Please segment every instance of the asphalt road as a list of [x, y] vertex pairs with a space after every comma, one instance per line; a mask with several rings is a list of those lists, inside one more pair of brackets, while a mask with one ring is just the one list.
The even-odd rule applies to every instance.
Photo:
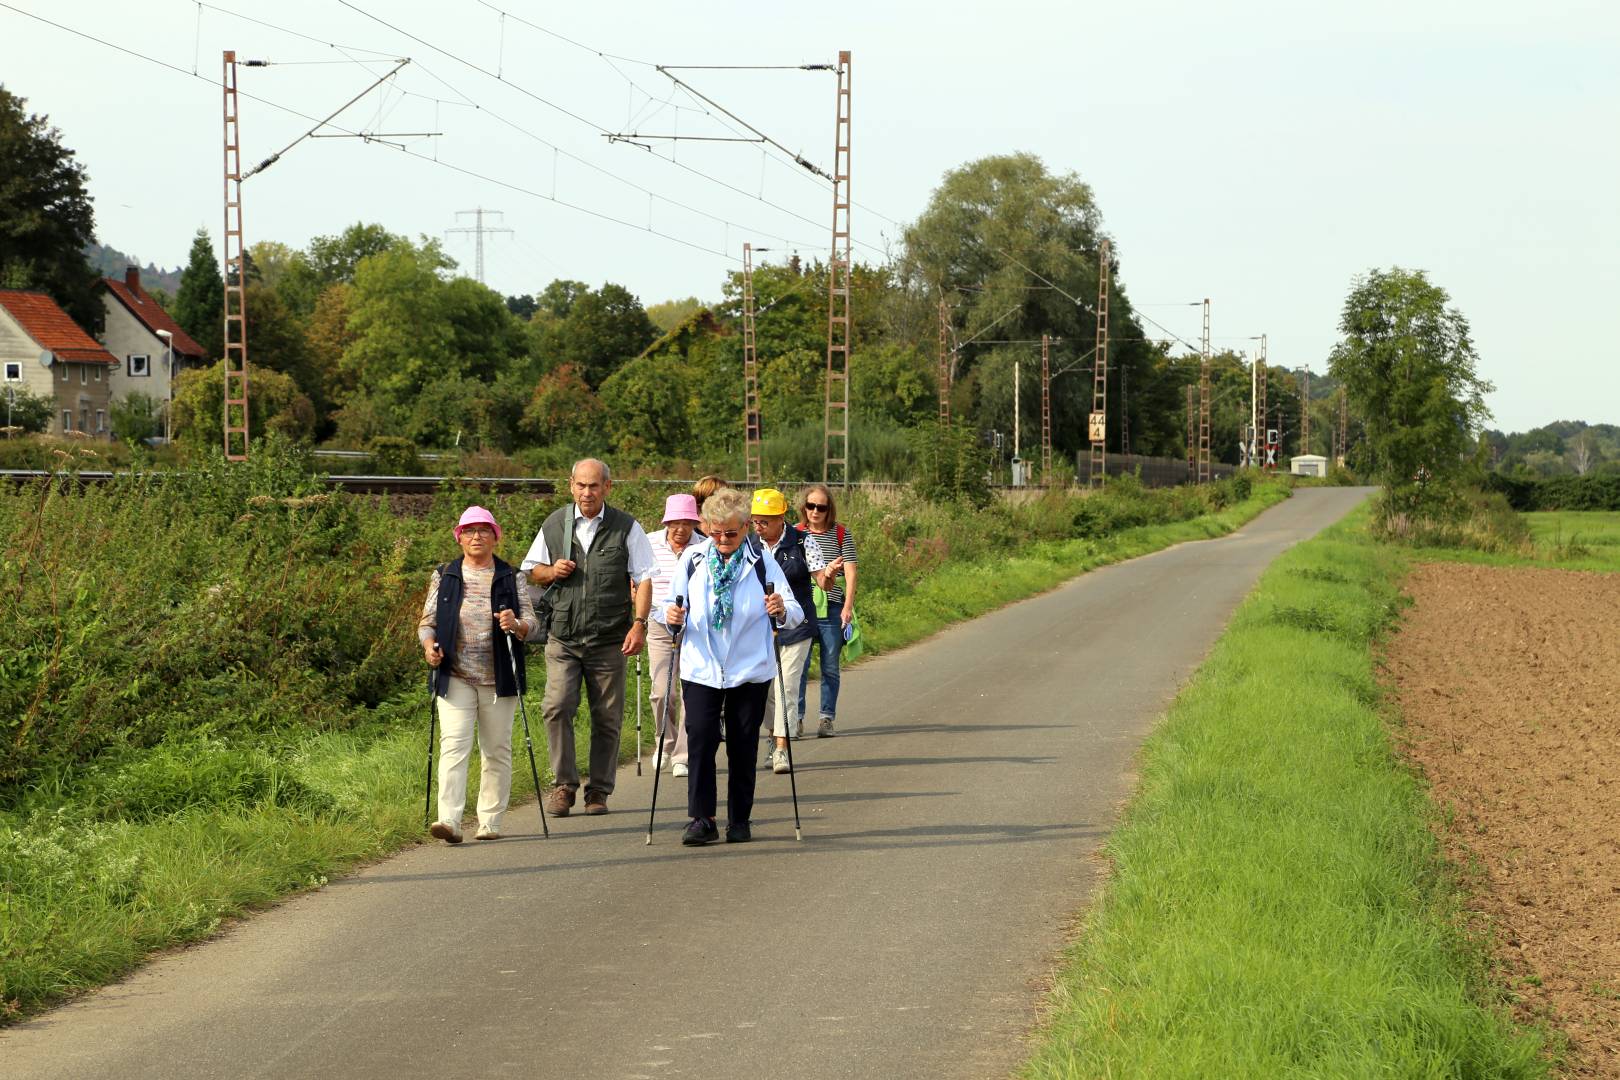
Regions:
[[1367, 494], [1363, 489], [1303, 490], [1228, 539], [1185, 545], [1086, 575], [1055, 591], [951, 629], [916, 647], [863, 664], [846, 674], [838, 738], [796, 743], [805, 840], [794, 842], [786, 778], [762, 773], [753, 844], [682, 849], [684, 786], [665, 777], [654, 845], [642, 844], [652, 777], [624, 770], [609, 816], [558, 820], [544, 841], [532, 802], [508, 815], [516, 834], [497, 842], [420, 846], [240, 924], [214, 941], [161, 958], [127, 980], [0, 1034], [0, 1077], [353, 1077], [828, 1078], [1003, 1077], [1022, 1060], [1042, 990], [1073, 919], [1100, 880], [1097, 852], [1132, 785], [1133, 753], [1265, 566], [1283, 549], [1336, 520]]

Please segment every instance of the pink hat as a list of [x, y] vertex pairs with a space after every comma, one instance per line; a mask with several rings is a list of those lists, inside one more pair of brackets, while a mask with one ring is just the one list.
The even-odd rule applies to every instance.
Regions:
[[458, 523], [453, 530], [453, 534], [458, 540], [463, 529], [470, 525], [477, 524], [485, 524], [491, 526], [495, 535], [495, 541], [499, 544], [501, 537], [501, 529], [490, 511], [483, 507], [474, 505], [467, 508], [462, 514]]
[[690, 494], [672, 494], [666, 498], [665, 511], [662, 521], [666, 524], [677, 521], [691, 521], [695, 522], [700, 520], [696, 499]]

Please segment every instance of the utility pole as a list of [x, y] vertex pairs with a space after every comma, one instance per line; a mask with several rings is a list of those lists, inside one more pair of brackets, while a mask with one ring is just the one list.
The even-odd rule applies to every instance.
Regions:
[[1212, 479], [1211, 456], [1211, 409], [1210, 300], [1206, 297], [1203, 302], [1203, 323], [1200, 380], [1198, 460], [1198, 483], [1207, 483]]
[[1093, 356], [1093, 402], [1089, 418], [1090, 466], [1088, 482], [1092, 487], [1101, 484], [1106, 472], [1107, 365], [1108, 359], [1108, 310], [1110, 259], [1110, 242], [1105, 238], [1100, 242], [1099, 259], [1099, 286], [1097, 312], [1096, 341]]
[[1051, 383], [1050, 360], [1049, 353], [1050, 335], [1043, 333], [1041, 344], [1042, 374], [1042, 474], [1043, 486], [1052, 487], [1051, 397], [1050, 393]]
[[950, 349], [950, 311], [948, 303], [942, 295], [938, 305], [939, 331], [938, 375], [939, 413], [939, 423], [942, 429], [949, 426], [951, 419], [950, 395], [953, 379], [954, 358]]
[[762, 477], [760, 397], [758, 383], [753, 282], [752, 246], [746, 241], [743, 246], [743, 340], [745, 387], [745, 468], [746, 480], [751, 486], [760, 484]]
[[1186, 387], [1186, 438], [1188, 473], [1188, 483], [1195, 483], [1197, 479], [1197, 452], [1195, 418], [1195, 387], [1190, 382]]
[[1300, 454], [1310, 454], [1309, 370], [1308, 366], [1301, 374], [1300, 378], [1301, 392], [1301, 431]]
[[1021, 412], [1020, 408], [1021, 388], [1021, 361], [1015, 360], [1014, 424], [1014, 444], [1013, 461], [1021, 463]]
[[1347, 462], [1348, 444], [1348, 417], [1347, 390], [1341, 385], [1338, 396], [1338, 446], [1337, 467], [1344, 468]]
[[232, 461], [246, 460], [249, 444], [247, 333], [245, 299], [245, 247], [242, 218], [242, 179], [236, 51], [223, 51], [224, 191], [223, 273], [224, 277], [223, 330], [223, 435], [225, 459]]
[[1122, 364], [1120, 380], [1121, 384], [1120, 399], [1120, 452], [1127, 456], [1131, 454], [1130, 443], [1130, 422], [1128, 406], [1128, 367]]
[[501, 226], [485, 226], [484, 221], [485, 215], [503, 216], [504, 212], [499, 210], [489, 210], [479, 207], [471, 210], [456, 211], [456, 216], [473, 215], [475, 224], [469, 227], [457, 227], [446, 230], [447, 233], [464, 234], [473, 234], [475, 238], [475, 278], [482, 285], [485, 281], [484, 235], [506, 234], [513, 235], [515, 230]]
[[833, 194], [832, 244], [829, 261], [829, 318], [825, 390], [823, 483], [842, 486], [849, 483], [850, 465], [849, 434], [850, 426], [849, 364], [852, 336], [850, 284], [852, 265], [850, 221], [850, 111], [851, 51], [841, 50], [838, 57], [834, 163], [832, 180]]
[[1267, 406], [1267, 336], [1263, 333], [1260, 337], [1260, 346], [1255, 368], [1256, 377], [1255, 406], [1258, 426], [1256, 436], [1259, 452], [1259, 461], [1262, 472], [1273, 467], [1269, 456], [1271, 447]]

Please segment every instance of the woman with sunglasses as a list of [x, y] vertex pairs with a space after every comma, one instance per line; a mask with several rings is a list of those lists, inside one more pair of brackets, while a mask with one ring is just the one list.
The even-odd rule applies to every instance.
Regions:
[[718, 839], [716, 758], [723, 724], [728, 766], [728, 844], [750, 841], [759, 742], [769, 685], [777, 675], [773, 625], [794, 628], [805, 618], [779, 566], [748, 533], [750, 497], [735, 489], [722, 489], [706, 500], [699, 514], [708, 538], [690, 546], [675, 569], [673, 594], [685, 598], [685, 605], [671, 603], [664, 611], [664, 624], [682, 632], [679, 661], [688, 753], [688, 809], [690, 819], [682, 843], [698, 847]]
[[[821, 669], [818, 738], [833, 737], [840, 684], [840, 656], [847, 630], [853, 620], [857, 580], [856, 551], [853, 535], [837, 520], [836, 507], [830, 488], [814, 483], [801, 493], [799, 505], [800, 524], [795, 527], [803, 533], [815, 582], [827, 596], [826, 617], [815, 616], [816, 632], [814, 640], [819, 648]], [[799, 715], [804, 717], [808, 672], [808, 657], [799, 682], [798, 697]]]
[[[519, 695], [525, 688], [524, 640], [540, 629], [525, 584], [513, 567], [494, 555], [502, 532], [489, 510], [475, 505], [463, 512], [453, 533], [463, 555], [435, 569], [417, 628], [427, 665], [434, 670], [441, 724], [438, 817], [428, 831], [451, 844], [461, 844], [470, 751], [476, 730], [481, 762], [477, 840], [497, 840], [509, 801], [513, 721]], [[513, 639], [508, 652], [507, 634]]]

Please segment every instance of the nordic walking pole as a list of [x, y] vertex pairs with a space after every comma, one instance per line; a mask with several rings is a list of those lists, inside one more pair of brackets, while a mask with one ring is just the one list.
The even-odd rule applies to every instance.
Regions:
[[424, 827], [432, 823], [433, 763], [437, 713], [436, 705], [439, 669], [433, 667], [430, 671], [430, 729], [427, 749], [426, 780], [426, 793], [424, 809]]
[[[672, 631], [673, 641], [672, 648], [674, 652], [667, 677], [666, 692], [663, 712], [657, 732], [657, 747], [655, 753], [655, 765], [654, 782], [645, 844], [651, 846], [656, 808], [665, 733], [668, 729], [668, 718], [673, 691], [674, 673], [679, 661], [680, 639], [683, 626], [675, 626]], [[675, 596], [674, 606], [684, 608], [684, 596]]]
[[[803, 842], [796, 788], [796, 776], [791, 745], [793, 740], [792, 733], [786, 722], [787, 712], [786, 686], [782, 673], [780, 647], [777, 638], [777, 629], [773, 618], [772, 623], [773, 647], [776, 665], [776, 686], [778, 698], [784, 718], [784, 729], [789, 769], [791, 795], [794, 812], [796, 840]], [[774, 583], [766, 581], [764, 585], [765, 595], [768, 597], [774, 593]], [[771, 730], [774, 736], [774, 716]]]
[[540, 784], [527, 717], [525, 697], [523, 693], [513, 643], [513, 635], [507, 631], [504, 635], [506, 643], [513, 674], [514, 684], [518, 691], [518, 696], [524, 731], [526, 749], [531, 766], [531, 773], [544, 837], [549, 839], [549, 829], [544, 808], [544, 794]]
[[641, 754], [642, 748], [642, 678], [641, 655], [638, 651], [636, 658], [636, 774], [639, 778], [642, 774]]

